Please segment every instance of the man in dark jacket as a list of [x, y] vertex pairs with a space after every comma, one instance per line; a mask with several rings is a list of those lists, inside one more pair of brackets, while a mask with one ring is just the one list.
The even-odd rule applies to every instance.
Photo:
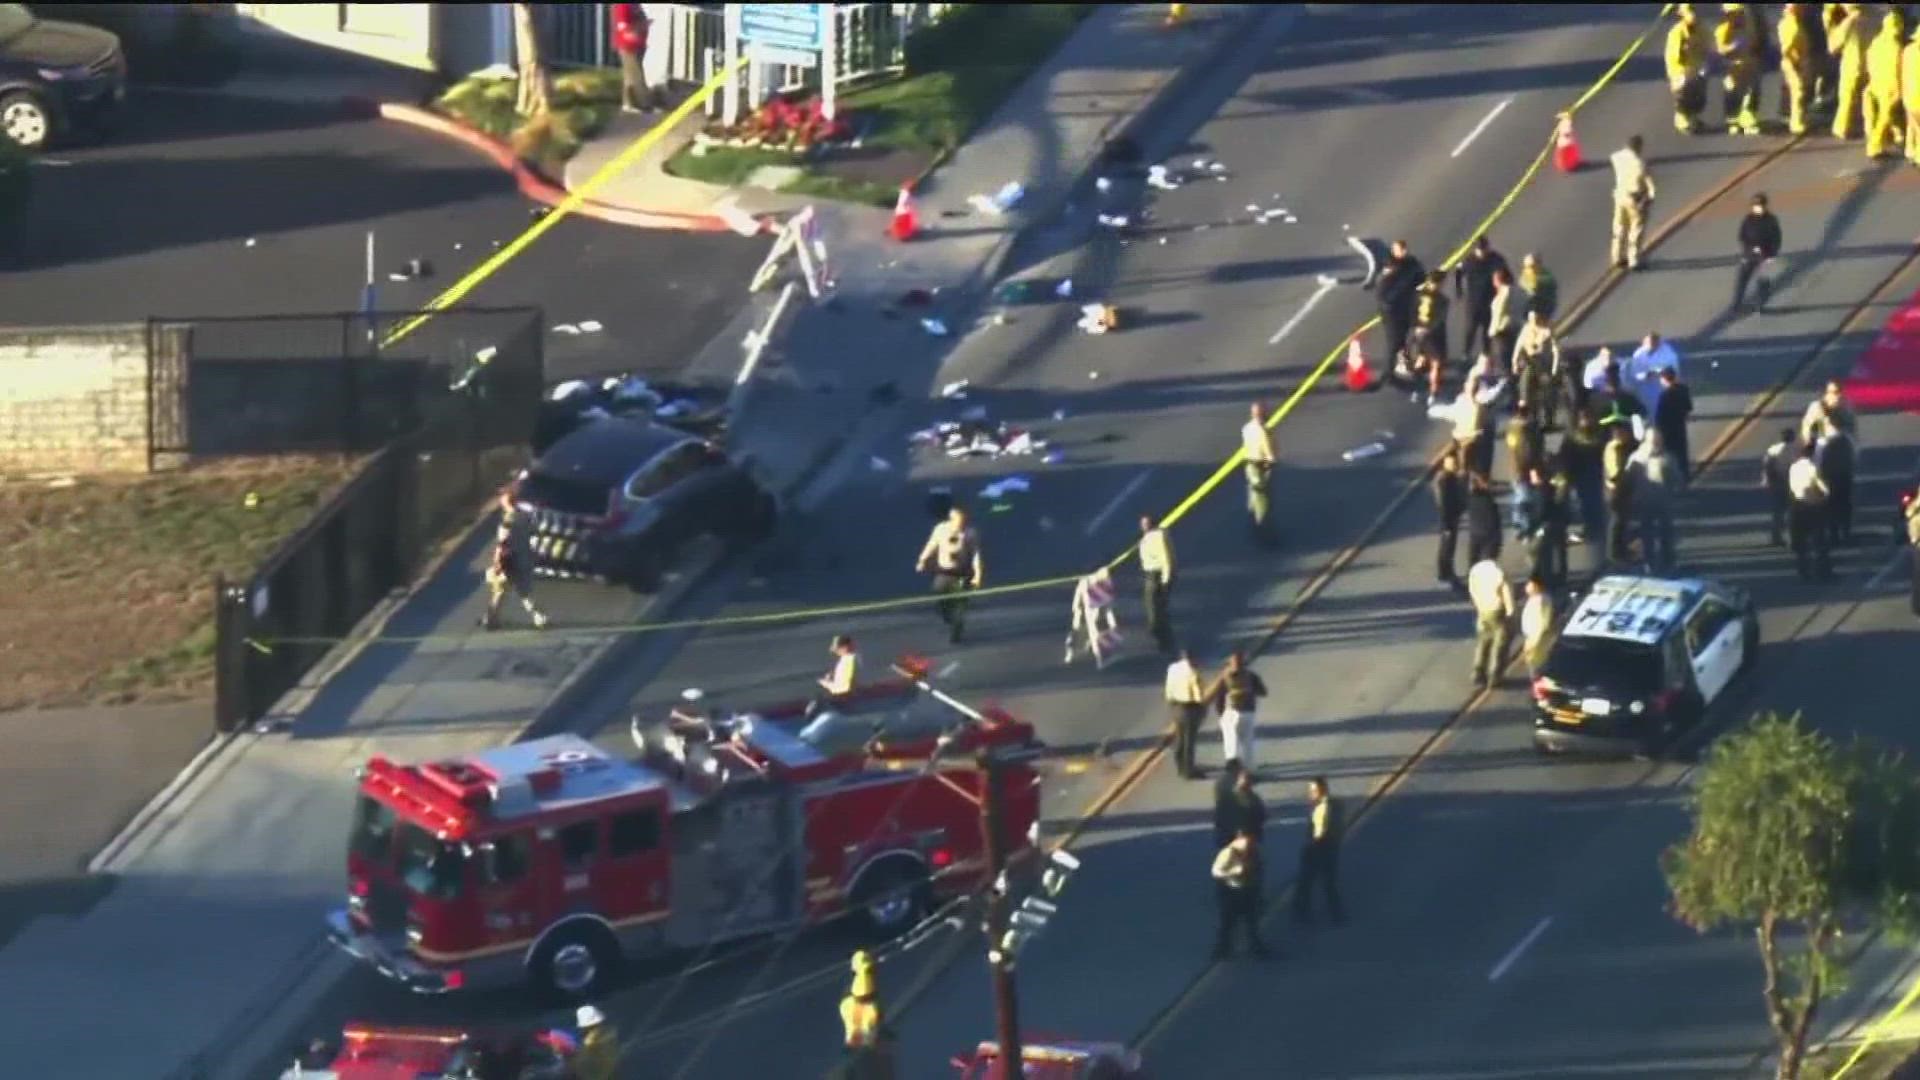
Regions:
[[1568, 574], [1568, 547], [1573, 495], [1571, 481], [1563, 471], [1536, 469], [1535, 485], [1538, 517], [1530, 545], [1531, 565], [1530, 576], [1540, 578], [1551, 591], [1565, 588]]
[[1215, 841], [1215, 850], [1225, 846], [1239, 831], [1243, 817], [1243, 807], [1237, 796], [1238, 779], [1245, 772], [1238, 758], [1229, 758], [1225, 763], [1214, 784], [1213, 837]]
[[1760, 485], [1768, 496], [1770, 529], [1769, 544], [1778, 548], [1784, 544], [1784, 533], [1791, 502], [1788, 483], [1788, 471], [1799, 456], [1796, 429], [1790, 426], [1783, 429], [1779, 440], [1766, 449], [1762, 462]]
[[1412, 321], [1416, 290], [1425, 278], [1426, 271], [1420, 260], [1413, 256], [1405, 240], [1395, 240], [1391, 246], [1388, 258], [1383, 265], [1375, 287], [1382, 329], [1386, 338], [1387, 354], [1392, 363], [1401, 363]]
[[1690, 390], [1684, 382], [1680, 381], [1674, 368], [1665, 368], [1659, 373], [1660, 394], [1655, 404], [1652, 428], [1661, 434], [1661, 442], [1678, 467], [1683, 483], [1691, 480], [1688, 434], [1688, 422], [1694, 410], [1694, 405]]
[[1469, 552], [1468, 559], [1470, 566], [1486, 559], [1498, 559], [1502, 548], [1503, 523], [1490, 481], [1484, 474], [1475, 473], [1470, 476], [1467, 504], [1467, 519], [1469, 535]]
[[[1455, 268], [1454, 277], [1455, 295], [1464, 305], [1466, 329], [1462, 354], [1471, 361], [1479, 352], [1494, 350], [1491, 328], [1496, 272], [1510, 269], [1504, 257], [1493, 248], [1488, 237], [1483, 234], [1475, 239], [1469, 252]], [[1510, 357], [1506, 355], [1496, 355], [1503, 369]]]
[[[1758, 270], [1765, 262], [1778, 256], [1782, 242], [1781, 228], [1776, 217], [1771, 214], [1766, 194], [1755, 194], [1748, 214], [1742, 219], [1738, 229], [1740, 256], [1731, 306], [1734, 311], [1743, 310], [1749, 284]], [[1755, 296], [1754, 310], [1763, 310], [1769, 294], [1769, 284], [1763, 278]]]
[[1828, 495], [1825, 518], [1830, 547], [1851, 543], [1856, 459], [1856, 448], [1852, 438], [1845, 430], [1829, 421], [1825, 426], [1825, 433], [1819, 442], [1816, 459], [1820, 477], [1827, 487]]
[[1467, 481], [1458, 452], [1449, 452], [1442, 459], [1440, 470], [1433, 481], [1432, 490], [1439, 519], [1439, 543], [1437, 555], [1437, 580], [1448, 587], [1459, 587], [1460, 579], [1456, 570], [1456, 554], [1461, 520], [1465, 513], [1467, 502]]

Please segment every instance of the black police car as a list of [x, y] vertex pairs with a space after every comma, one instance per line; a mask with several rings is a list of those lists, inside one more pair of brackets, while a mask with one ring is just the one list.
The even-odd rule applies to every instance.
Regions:
[[1674, 579], [1622, 575], [1600, 578], [1569, 616], [1533, 684], [1534, 744], [1540, 751], [1652, 755], [1700, 723], [1711, 707], [1758, 657], [1760, 624], [1747, 591], [1700, 579]]
[[654, 592], [676, 549], [704, 534], [751, 542], [771, 535], [777, 523], [777, 503], [741, 463], [729, 457], [717, 444], [642, 418], [609, 417], [588, 422], [558, 440], [516, 479], [507, 497], [517, 522], [525, 527], [533, 574], [544, 577], [600, 580], [625, 584], [639, 592]]
[[28, 150], [38, 151], [81, 127], [105, 124], [124, 105], [126, 94], [126, 62], [118, 37], [110, 32], [71, 22], [38, 18], [23, 4], [0, 3], [0, 134]]

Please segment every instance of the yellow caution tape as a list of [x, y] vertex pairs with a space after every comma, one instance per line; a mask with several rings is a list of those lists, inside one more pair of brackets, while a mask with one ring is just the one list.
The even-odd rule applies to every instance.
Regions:
[[1885, 1034], [1887, 1030], [1905, 1014], [1920, 997], [1920, 978], [1896, 1006], [1874, 1024], [1866, 1036], [1840, 1068], [1833, 1075], [1832, 1080], [1842, 1080], [1847, 1074]]
[[[396, 329], [386, 343], [394, 342], [458, 299], [587, 198], [599, 186], [629, 165], [723, 85], [732, 68], [717, 75], [665, 120], [597, 172], [554, 211], [432, 303], [420, 316]], [[564, 632], [569, 635], [615, 634], [760, 625], [841, 617], [932, 605], [946, 598], [937, 595], [919, 594], [872, 601], [743, 615], [669, 621], [568, 626]], [[1439, 268], [1449, 270], [1506, 214], [1552, 156], [1551, 136], [1518, 180]], [[1377, 316], [1364, 321], [1336, 344], [1265, 422], [1270, 431], [1284, 421], [1345, 354], [1348, 341], [1372, 329], [1380, 322]], [[1171, 529], [1245, 463], [1244, 450], [1238, 448], [1210, 476], [1158, 520], [1163, 528]], [[1663, 7], [1655, 21], [1565, 113], [1570, 116], [1589, 104], [1643, 48], [1676, 5], [1669, 3]], [[1082, 575], [1063, 575], [973, 590], [964, 595], [970, 600], [1074, 585]], [[277, 637], [277, 644], [326, 644], [343, 637]], [[1137, 554], [1136, 542], [1102, 566], [1111, 572]], [[424, 635], [411, 637], [380, 637], [383, 643], [419, 643], [447, 635]], [[249, 638], [249, 646], [266, 652], [268, 646]]]

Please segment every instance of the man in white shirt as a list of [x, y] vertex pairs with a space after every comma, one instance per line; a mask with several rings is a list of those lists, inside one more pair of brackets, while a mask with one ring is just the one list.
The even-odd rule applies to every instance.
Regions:
[[1183, 779], [1197, 779], [1200, 775], [1195, 763], [1195, 748], [1198, 730], [1205, 716], [1206, 697], [1190, 654], [1182, 649], [1167, 670], [1165, 680], [1165, 699], [1169, 707], [1176, 730], [1175, 761], [1177, 772]]
[[1266, 415], [1264, 407], [1255, 402], [1250, 409], [1250, 420], [1241, 428], [1242, 448], [1245, 461], [1244, 472], [1247, 489], [1247, 506], [1256, 534], [1264, 539], [1268, 537], [1268, 522], [1270, 506], [1270, 482], [1276, 459], [1270, 436], [1265, 423]]
[[1610, 156], [1615, 178], [1611, 237], [1612, 263], [1615, 268], [1642, 269], [1641, 246], [1645, 228], [1646, 213], [1657, 191], [1642, 154], [1643, 142], [1637, 133], [1628, 139], [1626, 146]]
[[1150, 516], [1140, 518], [1141, 538], [1137, 549], [1143, 581], [1147, 628], [1163, 654], [1173, 652], [1174, 636], [1171, 624], [1169, 606], [1174, 573], [1174, 558], [1172, 546], [1164, 530]]
[[1554, 640], [1556, 614], [1553, 599], [1543, 578], [1535, 576], [1527, 579], [1520, 617], [1522, 650], [1531, 678], [1538, 678]]
[[1681, 377], [1681, 358], [1677, 351], [1657, 333], [1648, 333], [1622, 370], [1622, 385], [1640, 400], [1648, 416], [1654, 415], [1661, 388], [1659, 374], [1662, 370], [1673, 369], [1677, 378]]
[[833, 637], [829, 651], [835, 659], [833, 667], [816, 681], [822, 692], [809, 703], [805, 714], [809, 719], [829, 708], [840, 709], [854, 690], [857, 676], [858, 659], [854, 639], [843, 634]]
[[1491, 685], [1499, 669], [1507, 647], [1510, 622], [1514, 609], [1511, 591], [1498, 562], [1492, 558], [1484, 558], [1469, 569], [1467, 578], [1468, 592], [1476, 611], [1476, 641], [1473, 660], [1473, 681], [1476, 688], [1485, 688]]
[[1831, 578], [1830, 538], [1826, 522], [1828, 491], [1819, 471], [1815, 444], [1803, 442], [1799, 450], [1799, 458], [1788, 470], [1788, 489], [1791, 502], [1789, 513], [1789, 534], [1799, 576], [1803, 580], [1812, 580], [1808, 556], [1813, 556], [1819, 579]]

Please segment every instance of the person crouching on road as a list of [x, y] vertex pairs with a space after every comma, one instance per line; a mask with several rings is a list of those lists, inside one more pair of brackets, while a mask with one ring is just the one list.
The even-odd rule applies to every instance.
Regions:
[[517, 512], [509, 504], [504, 509], [489, 565], [484, 576], [489, 595], [486, 609], [481, 620], [481, 627], [488, 632], [500, 629], [500, 611], [509, 592], [517, 596], [536, 629], [544, 629], [549, 623], [547, 615], [538, 608], [532, 596], [530, 568], [521, 547], [516, 531]]
[[952, 507], [946, 520], [936, 525], [917, 559], [916, 568], [920, 573], [933, 572], [933, 593], [942, 597], [936, 607], [939, 617], [949, 629], [951, 643], [958, 644], [963, 640], [968, 591], [979, 589], [984, 579], [980, 537], [969, 523], [967, 512], [959, 507]]
[[1212, 703], [1220, 717], [1223, 753], [1226, 758], [1239, 760], [1246, 772], [1257, 772], [1255, 751], [1257, 703], [1269, 693], [1261, 677], [1247, 666], [1244, 654], [1237, 652], [1230, 656], [1224, 673], [1215, 689]]
[[1073, 663], [1077, 644], [1083, 641], [1087, 652], [1095, 659], [1097, 668], [1104, 668], [1108, 653], [1118, 645], [1120, 639], [1117, 616], [1114, 611], [1115, 593], [1110, 571], [1103, 568], [1078, 579], [1072, 601], [1071, 626], [1066, 641], [1064, 663]]
[[854, 639], [846, 634], [834, 636], [830, 645], [830, 653], [834, 658], [833, 667], [816, 681], [821, 693], [811, 700], [805, 711], [806, 718], [811, 719], [830, 709], [842, 710], [856, 687], [858, 656]]
[[1271, 955], [1259, 932], [1259, 923], [1263, 905], [1264, 881], [1264, 860], [1252, 831], [1242, 830], [1216, 854], [1212, 864], [1212, 876], [1215, 882], [1218, 917], [1218, 930], [1212, 956], [1218, 960], [1233, 956], [1232, 943], [1235, 927], [1243, 928], [1252, 954], [1263, 958]]

